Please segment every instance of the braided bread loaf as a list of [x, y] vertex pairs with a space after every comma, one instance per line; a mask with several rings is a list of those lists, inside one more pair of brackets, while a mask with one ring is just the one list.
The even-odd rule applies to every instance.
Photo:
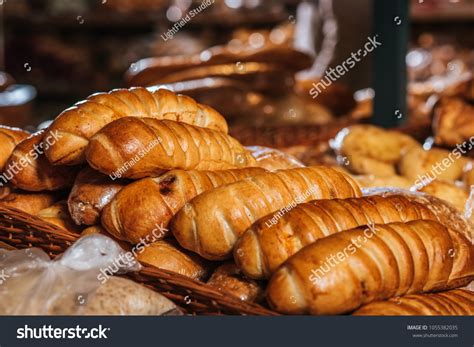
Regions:
[[193, 251], [208, 259], [215, 260], [228, 258], [231, 254], [232, 249], [239, 236], [258, 219], [275, 211], [275, 217], [283, 214], [299, 203], [316, 199], [329, 198], [347, 198], [361, 195], [360, 189], [352, 178], [331, 168], [322, 166], [318, 167], [299, 168], [266, 173], [245, 179], [241, 181], [223, 186], [199, 195], [189, 202], [176, 214], [171, 223], [171, 229], [178, 242], [185, 248]]
[[394, 195], [389, 197], [374, 196], [346, 199], [317, 200], [299, 205], [283, 216], [275, 223], [270, 224], [271, 216], [264, 217], [255, 223], [243, 234], [234, 247], [234, 258], [237, 264], [247, 276], [258, 279], [267, 278], [286, 260], [305, 246], [321, 238], [341, 231], [368, 224], [402, 222], [419, 219], [437, 220], [436, 216], [430, 209], [419, 203], [410, 201], [407, 197]]
[[49, 142], [49, 137], [44, 132], [40, 131], [19, 143], [13, 151], [5, 166], [4, 177], [10, 180], [15, 187], [29, 191], [57, 190], [72, 186], [77, 171], [77, 167], [56, 167], [50, 164], [44, 154], [45, 147]]
[[[104, 209], [102, 213], [102, 225], [113, 235], [118, 238], [127, 240], [133, 243], [138, 243], [142, 237], [148, 235], [158, 226], [166, 228], [171, 219], [184, 205], [188, 201], [205, 191], [252, 176], [266, 172], [263, 168], [244, 168], [246, 169], [224, 170], [219, 171], [173, 170], [155, 178], [144, 178], [125, 187]], [[165, 237], [168, 233], [162, 233], [158, 239]]]
[[147, 118], [137, 118], [127, 117], [115, 121], [104, 127], [101, 131], [91, 138], [86, 151], [86, 159], [92, 167], [111, 176], [134, 178], [140, 178], [148, 176], [154, 176], [170, 169], [179, 169], [214, 170], [240, 168], [251, 166], [257, 166], [255, 160], [250, 154], [239, 142], [223, 132], [208, 129], [172, 121]]
[[77, 103], [72, 107], [65, 110], [57, 117], [50, 127], [50, 132], [57, 132], [61, 139], [47, 150], [46, 154], [51, 163], [55, 165], [71, 165], [83, 163], [85, 159], [83, 154], [90, 138], [106, 125], [115, 120], [124, 117], [149, 117], [157, 119], [168, 119], [217, 130], [227, 132], [227, 124], [222, 115], [210, 107], [196, 103], [193, 99], [182, 95], [177, 95], [167, 90], [162, 89], [152, 92], [144, 88], [133, 88], [129, 89], [117, 89], [107, 93], [97, 93], [90, 96], [85, 100]]
[[29, 136], [29, 133], [18, 128], [13, 128], [5, 126], [0, 126], [0, 172], [2, 172], [4, 168], [6, 162], [17, 144]]
[[393, 316], [408, 315], [414, 315], [419, 316], [426, 315], [445, 316], [474, 315], [474, 293], [468, 290], [462, 289], [456, 289], [448, 291], [432, 294], [416, 294], [399, 297], [384, 301], [374, 302], [363, 306], [352, 314], [357, 315], [374, 315], [378, 316], [387, 315]]
[[457, 232], [452, 231], [435, 221], [419, 220], [406, 223], [377, 224], [371, 227], [361, 227], [340, 232], [318, 240], [303, 249], [288, 259], [273, 275], [267, 288], [267, 299], [271, 306], [279, 312], [294, 314], [339, 314], [352, 311], [364, 304], [397, 296], [451, 289], [465, 285], [474, 279], [474, 247], [464, 236]]

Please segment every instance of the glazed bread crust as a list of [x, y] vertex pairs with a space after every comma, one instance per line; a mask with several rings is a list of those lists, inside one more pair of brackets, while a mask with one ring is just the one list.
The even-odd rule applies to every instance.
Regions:
[[271, 307], [282, 313], [326, 315], [347, 313], [373, 301], [385, 300], [396, 296], [432, 292], [452, 289], [466, 285], [474, 279], [474, 246], [460, 233], [452, 231], [435, 221], [419, 220], [405, 223], [376, 224], [373, 228], [361, 227], [340, 232], [318, 240], [304, 248], [287, 260], [273, 275], [267, 288], [267, 299]]
[[193, 251], [208, 259], [215, 260], [227, 259], [231, 254], [234, 244], [244, 231], [260, 218], [275, 211], [275, 216], [284, 213], [283, 209], [289, 210], [299, 203], [316, 199], [331, 198], [346, 198], [360, 196], [361, 192], [357, 184], [351, 177], [331, 168], [321, 166], [292, 169], [266, 173], [252, 177], [208, 191], [196, 197], [186, 204], [175, 216], [170, 224], [172, 232], [180, 244], [185, 248]]
[[441, 220], [431, 210], [420, 203], [412, 201], [407, 197], [394, 195], [389, 197], [374, 196], [344, 199], [317, 200], [299, 205], [279, 219], [276, 224], [269, 225], [265, 222], [270, 218], [267, 216], [254, 223], [240, 238], [234, 248], [234, 258], [237, 264], [247, 276], [257, 279], [267, 278], [285, 261], [291, 256], [307, 245], [319, 239], [341, 231], [369, 224], [382, 224], [394, 222], [403, 222], [420, 219]]
[[474, 316], [474, 293], [468, 290], [462, 289], [455, 289], [453, 290], [431, 294], [414, 294], [390, 299], [386, 301], [380, 301], [371, 303], [363, 306], [353, 313], [353, 315], [386, 316], [405, 316], [409, 315], [424, 316], [459, 316], [463, 315]]
[[85, 100], [78, 103], [62, 112], [54, 121], [49, 129], [50, 133], [55, 132], [60, 139], [46, 151], [46, 155], [51, 163], [55, 165], [72, 165], [85, 163], [84, 151], [88, 144], [90, 138], [102, 128], [113, 121], [125, 117], [147, 117], [157, 119], [167, 119], [225, 132], [229, 129], [223, 116], [212, 108], [198, 103], [185, 95], [177, 95], [167, 90], [163, 89], [151, 92], [144, 88], [138, 87], [127, 89], [116, 89], [106, 93], [97, 93], [90, 96]]
[[6, 164], [4, 175], [8, 173], [11, 177], [11, 182], [16, 187], [28, 191], [42, 191], [47, 190], [51, 191], [71, 187], [78, 170], [78, 167], [58, 167], [51, 165], [45, 156], [41, 147], [42, 141], [47, 136], [44, 132], [40, 131], [23, 140], [16, 146]]
[[241, 169], [212, 171], [182, 170], [172, 170], [158, 177], [141, 179], [127, 186], [113, 198], [110, 204], [106, 206], [102, 212], [102, 225], [115, 237], [137, 243], [144, 237], [155, 231], [157, 239], [165, 238], [169, 233], [164, 231], [172, 217], [190, 200], [196, 196], [208, 190], [252, 176], [266, 172], [263, 168], [245, 168]]
[[29, 136], [30, 134], [22, 129], [9, 127], [0, 125], [0, 173], [2, 172], [7, 161], [14, 149], [16, 145]]
[[68, 198], [68, 208], [72, 218], [77, 225], [92, 225], [100, 223], [100, 216], [103, 209], [126, 184], [127, 182], [123, 180], [112, 180], [108, 177], [88, 167], [81, 170], [78, 174], [75, 181]]
[[256, 161], [250, 154], [237, 140], [222, 132], [173, 121], [148, 118], [141, 118], [125, 117], [117, 120], [105, 126], [102, 130], [92, 137], [86, 150], [86, 158], [91, 167], [107, 175], [137, 179], [149, 176], [155, 176], [172, 169], [219, 170], [256, 166]]

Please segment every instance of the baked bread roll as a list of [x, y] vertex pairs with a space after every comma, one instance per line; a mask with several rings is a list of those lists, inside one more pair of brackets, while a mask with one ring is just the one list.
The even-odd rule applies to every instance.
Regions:
[[112, 177], [142, 178], [148, 176], [155, 176], [171, 169], [200, 170], [214, 170], [240, 168], [251, 166], [255, 166], [255, 160], [239, 142], [223, 132], [207, 129], [173, 121], [148, 118], [140, 118], [126, 117], [115, 121], [104, 127], [101, 131], [91, 138], [86, 151], [86, 159], [92, 167]]
[[474, 134], [474, 106], [457, 97], [442, 97], [435, 107], [433, 121], [433, 130], [435, 137], [435, 143], [450, 146], [455, 146], [469, 140]]
[[178, 273], [182, 275], [193, 279], [200, 280], [207, 276], [210, 270], [209, 264], [204, 260], [198, 256], [185, 251], [178, 246], [175, 241], [171, 241], [160, 240], [144, 246], [141, 251], [137, 246], [138, 251], [137, 258], [141, 263]]
[[307, 245], [312, 243], [319, 239], [338, 232], [364, 225], [380, 223], [403, 222], [420, 219], [438, 220], [437, 216], [428, 208], [417, 202], [413, 202], [407, 197], [394, 195], [389, 197], [384, 197], [376, 196], [345, 199], [317, 200], [299, 205], [279, 219], [273, 218], [273, 215], [263, 217], [252, 225], [239, 239], [234, 248], [234, 258], [236, 263], [248, 277], [259, 279], [268, 278], [278, 267], [291, 256]]
[[58, 199], [55, 195], [48, 193], [43, 192], [41, 193], [35, 193], [12, 189], [3, 187], [0, 199], [0, 207], [5, 207], [14, 208], [25, 212], [32, 215], [36, 215], [42, 210], [54, 204]]
[[76, 167], [56, 167], [50, 164], [43, 152], [51, 141], [54, 143], [53, 137], [47, 137], [42, 130], [29, 137], [18, 144], [13, 151], [5, 166], [5, 170], [2, 175], [6, 178], [10, 180], [15, 187], [28, 191], [57, 190], [72, 186], [77, 169]]
[[474, 242], [474, 224], [467, 220], [463, 214], [451, 204], [446, 201], [435, 196], [424, 193], [393, 188], [371, 188], [362, 190], [365, 196], [378, 195], [385, 197], [396, 195], [400, 195], [405, 196], [413, 202], [417, 202], [430, 209], [444, 225], [449, 226], [449, 228], [462, 234], [468, 239]]
[[258, 166], [270, 171], [274, 171], [278, 170], [296, 168], [306, 166], [294, 157], [286, 153], [276, 149], [267, 147], [257, 146], [249, 146], [245, 148], [247, 148], [256, 160]]
[[361, 192], [355, 181], [350, 177], [331, 168], [320, 166], [276, 171], [259, 175], [206, 192], [196, 197], [186, 204], [175, 216], [170, 224], [172, 232], [182, 247], [194, 251], [207, 259], [220, 260], [228, 258], [236, 241], [248, 227], [260, 218], [274, 212], [277, 217], [289, 211], [299, 203], [316, 199], [331, 198], [344, 198], [360, 196]]
[[238, 267], [233, 262], [226, 262], [215, 270], [208, 282], [206, 283], [222, 292], [230, 294], [239, 298], [240, 300], [252, 302], [259, 301], [263, 294], [263, 289], [261, 285], [255, 281], [247, 278], [243, 275]]
[[[51, 302], [48, 312], [40, 311], [27, 312], [33, 315], [60, 315], [116, 316], [121, 315], [126, 316], [137, 315], [148, 316], [169, 315], [180, 315], [181, 311], [176, 306], [173, 302], [157, 292], [147, 287], [129, 279], [116, 276], [112, 276], [98, 286], [92, 291], [79, 294], [72, 290], [61, 295], [59, 295], [65, 288], [61, 281], [57, 281], [52, 289], [57, 293], [55, 297], [57, 299]], [[78, 299], [80, 296], [83, 301], [82, 305]]]
[[163, 89], [151, 92], [144, 88], [133, 88], [129, 89], [117, 89], [107, 93], [97, 93], [90, 96], [85, 100], [78, 103], [62, 112], [55, 120], [49, 128], [50, 133], [56, 132], [61, 138], [46, 150], [46, 155], [53, 165], [73, 165], [85, 162], [84, 151], [91, 137], [107, 124], [122, 117], [148, 117], [158, 119], [168, 119], [226, 132], [228, 128], [225, 119], [217, 111], [207, 106], [199, 104], [189, 97], [175, 94], [167, 90]]
[[352, 177], [359, 183], [359, 185], [363, 188], [391, 187], [398, 188], [406, 189], [410, 189], [413, 185], [406, 177], [397, 175], [387, 176], [380, 177], [375, 175], [356, 175]]
[[420, 189], [419, 191], [436, 197], [448, 202], [455, 207], [458, 211], [463, 212], [465, 210], [468, 197], [468, 193], [463, 189], [450, 182], [436, 180]]
[[76, 225], [70, 217], [66, 201], [60, 201], [38, 212], [37, 216], [42, 219], [63, 229], [76, 233], [81, 233], [82, 228]]
[[168, 235], [167, 228], [170, 220], [186, 203], [194, 197], [208, 190], [252, 176], [266, 172], [260, 168], [244, 168], [246, 169], [224, 170], [218, 171], [172, 170], [158, 177], [141, 179], [125, 187], [104, 209], [102, 213], [102, 225], [117, 238], [127, 240], [133, 243], [139, 243], [140, 239], [152, 233], [156, 239], [162, 239]]
[[0, 174], [4, 169], [4, 167], [8, 159], [16, 145], [29, 136], [29, 133], [23, 130], [18, 128], [14, 128], [0, 125]]
[[399, 169], [400, 173], [414, 183], [422, 184], [424, 179], [428, 180], [441, 179], [441, 180], [454, 181], [462, 177], [464, 167], [468, 161], [468, 159], [461, 156], [461, 152], [454, 153], [446, 150], [435, 148], [429, 150], [425, 150], [421, 147], [415, 146], [408, 149], [401, 159], [399, 165]]
[[[453, 183], [440, 180], [435, 180], [428, 184], [418, 187], [418, 191], [434, 196], [448, 202], [461, 212], [463, 212], [465, 208], [468, 196], [468, 194], [464, 190]], [[353, 176], [362, 188], [391, 188], [412, 189], [416, 189], [417, 187], [415, 183], [411, 183], [407, 178], [398, 175], [381, 177], [377, 177], [373, 175], [356, 175], [358, 176]]]
[[431, 294], [415, 294], [394, 298], [384, 301], [373, 302], [363, 306], [353, 313], [353, 315], [387, 316], [440, 316], [460, 316], [465, 315], [470, 316], [474, 316], [474, 293], [464, 289], [455, 289], [453, 290]]
[[[162, 315], [166, 316], [173, 315], [182, 315], [181, 310], [170, 300], [155, 291], [129, 279], [113, 276], [104, 283], [99, 286], [94, 292], [88, 295], [84, 305], [80, 307], [79, 315], [97, 315], [101, 316], [108, 315], [122, 315], [126, 316], [137, 315], [144, 315], [157, 316]], [[61, 310], [61, 315], [68, 314]], [[75, 304], [77, 310], [77, 298]]]
[[267, 298], [271, 307], [281, 313], [326, 315], [350, 312], [365, 304], [397, 296], [453, 289], [467, 284], [474, 279], [474, 246], [460, 233], [452, 231], [435, 221], [419, 220], [406, 223], [377, 224], [371, 227], [361, 227], [340, 232], [318, 240], [303, 249], [288, 259], [273, 275], [267, 287]]
[[108, 177], [88, 167], [81, 170], [78, 174], [68, 198], [68, 206], [71, 217], [77, 225], [92, 225], [100, 223], [100, 215], [102, 210], [126, 184], [127, 182], [123, 180], [112, 180]]
[[[288, 71], [291, 76], [297, 71], [304, 70], [311, 67], [312, 61], [310, 55], [294, 49], [277, 45], [267, 45], [257, 48], [243, 45], [240, 49], [236, 50], [228, 45], [225, 46], [215, 46], [205, 50], [206, 59], [202, 59], [202, 53], [187, 55], [181, 55], [173, 56], [171, 60], [168, 56], [160, 57], [145, 58], [136, 63], [136, 68], [128, 70], [127, 74], [127, 78], [129, 85], [141, 85], [152, 86], [161, 83], [169, 83], [175, 81], [184, 81], [183, 74], [189, 79], [195, 79], [203, 76], [200, 74], [201, 70], [206, 70], [213, 66], [218, 67], [222, 65], [232, 65], [232, 69], [224, 70], [228, 74], [242, 74], [247, 71], [244, 69], [238, 73], [235, 68], [236, 63], [255, 65], [255, 63], [270, 63], [272, 67], [279, 70], [277, 77], [284, 75], [284, 71]], [[206, 72], [203, 77], [209, 76], [210, 72]], [[259, 87], [254, 84], [253, 87]], [[285, 68], [278, 68], [281, 66]]]
[[373, 174], [377, 176], [392, 176], [396, 174], [395, 165], [401, 158], [405, 151], [409, 148], [415, 146], [420, 146], [413, 138], [397, 131], [387, 130], [370, 125], [354, 125], [340, 131], [331, 144], [339, 156], [343, 158], [345, 164], [354, 172], [358, 174]]

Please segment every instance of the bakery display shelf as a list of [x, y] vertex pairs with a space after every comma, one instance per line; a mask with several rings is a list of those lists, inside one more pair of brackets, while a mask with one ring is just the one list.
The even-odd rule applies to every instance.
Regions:
[[68, 28], [76, 30], [81, 29], [108, 29], [119, 30], [124, 32], [131, 28], [143, 28], [147, 29], [159, 24], [166, 24], [167, 20], [163, 11], [157, 12], [152, 11], [144, 13], [127, 14], [113, 13], [112, 14], [104, 11], [99, 11], [83, 14], [75, 14], [71, 13], [58, 15], [34, 14], [27, 17], [7, 13], [5, 17], [5, 27], [24, 27], [23, 31], [37, 30], [42, 28], [49, 31], [53, 28]]
[[[23, 28], [21, 31], [28, 32], [32, 30], [43, 29], [49, 32], [52, 28], [73, 29], [84, 29], [117, 30], [127, 33], [129, 29], [146, 30], [150, 30], [157, 26], [165, 28], [172, 27], [174, 23], [169, 21], [166, 17], [165, 11], [154, 11], [124, 14], [120, 13], [111, 13], [102, 10], [100, 11], [81, 14], [70, 13], [58, 15], [35, 14], [27, 17], [7, 13], [5, 17], [5, 23], [7, 27]], [[250, 11], [243, 14], [236, 14], [232, 16], [223, 16], [218, 13], [210, 13], [206, 16], [197, 16], [186, 24], [187, 29], [213, 27], [232, 28], [246, 26], [267, 27], [270, 25], [275, 25], [285, 20], [288, 20], [289, 16], [286, 11], [269, 11], [264, 15]]]
[[[228, 294], [224, 294], [208, 285], [173, 272], [148, 266], [144, 266], [140, 272], [127, 274], [130, 278], [159, 292], [176, 303], [189, 314], [212, 315], [278, 315], [277, 313], [257, 304], [244, 302], [239, 299]], [[0, 248], [7, 249], [22, 249], [34, 247], [40, 248], [53, 257], [63, 253], [80, 235], [64, 230], [37, 217], [13, 208], [0, 207]]]

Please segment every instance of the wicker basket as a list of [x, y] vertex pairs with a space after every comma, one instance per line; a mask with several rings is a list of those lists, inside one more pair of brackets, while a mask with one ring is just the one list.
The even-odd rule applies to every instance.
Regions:
[[[204, 283], [191, 279], [176, 273], [152, 267], [147, 266], [137, 273], [130, 273], [128, 277], [157, 291], [172, 300], [189, 314], [212, 315], [278, 315], [277, 313], [257, 304], [243, 302], [237, 298], [220, 292]], [[36, 247], [41, 248], [52, 257], [62, 253], [80, 236], [64, 230], [39, 218], [13, 208], [0, 207], [0, 248], [13, 249]]]

